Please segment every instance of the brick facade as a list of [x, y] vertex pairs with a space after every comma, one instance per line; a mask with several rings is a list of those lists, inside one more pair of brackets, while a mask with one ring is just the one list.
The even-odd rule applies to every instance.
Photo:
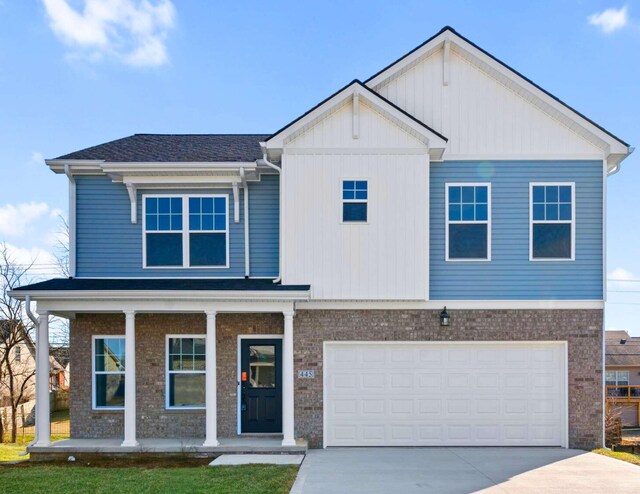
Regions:
[[[140, 314], [136, 316], [137, 402], [137, 437], [205, 437], [205, 410], [165, 410], [166, 334], [206, 334], [206, 320], [204, 314]], [[98, 438], [119, 437], [123, 435], [123, 411], [92, 411], [91, 344], [91, 335], [115, 335], [124, 334], [124, 315], [112, 314], [78, 314], [77, 318], [71, 321], [70, 339], [71, 355], [71, 435], [75, 438]], [[237, 337], [241, 334], [281, 334], [283, 330], [283, 318], [281, 314], [218, 314], [217, 321], [218, 434], [221, 438], [237, 435]]]
[[322, 447], [323, 401], [322, 385], [323, 341], [360, 340], [367, 341], [447, 341], [568, 340], [569, 402], [569, 447], [590, 449], [600, 446], [602, 441], [602, 346], [603, 314], [601, 310], [451, 310], [451, 327], [440, 328], [439, 311], [418, 310], [404, 311], [375, 310], [357, 311], [315, 310], [311, 311], [297, 311], [294, 320], [294, 354], [295, 376], [300, 369], [315, 369], [315, 379], [295, 379], [295, 437], [305, 437], [311, 447]]
[[[439, 326], [439, 311], [412, 310], [408, 311], [373, 310], [360, 311], [298, 310], [294, 319], [294, 370], [315, 369], [315, 379], [295, 379], [295, 437], [307, 438], [311, 447], [321, 447], [323, 418], [322, 367], [322, 341], [358, 340], [367, 341], [446, 341], [567, 340], [569, 355], [569, 447], [589, 449], [601, 445], [602, 405], [602, 331], [603, 315], [601, 310], [451, 310], [452, 324], [446, 329]], [[137, 386], [138, 437], [205, 437], [205, 411], [169, 411], [165, 409], [165, 338], [167, 334], [205, 334], [205, 314], [140, 314], [136, 318]], [[97, 412], [91, 410], [91, 336], [95, 334], [109, 335], [124, 334], [124, 316], [115, 314], [79, 314], [71, 324], [71, 437], [121, 437], [123, 433], [123, 412]], [[217, 318], [218, 430], [219, 437], [233, 437], [237, 430], [237, 338], [239, 334], [282, 334], [283, 319], [281, 314], [220, 314]]]

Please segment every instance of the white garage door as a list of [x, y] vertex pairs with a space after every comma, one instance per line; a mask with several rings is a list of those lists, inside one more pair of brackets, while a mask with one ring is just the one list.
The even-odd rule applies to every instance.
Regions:
[[455, 445], [485, 446], [494, 445], [549, 445], [566, 446], [566, 348], [564, 342], [486, 343], [475, 342], [451, 343], [402, 342], [346, 343], [326, 342], [324, 350], [325, 430], [325, 446], [422, 446]]

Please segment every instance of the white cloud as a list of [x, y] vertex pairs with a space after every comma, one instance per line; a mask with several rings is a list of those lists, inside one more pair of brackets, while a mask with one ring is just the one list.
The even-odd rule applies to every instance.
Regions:
[[45, 202], [31, 202], [27, 203], [21, 203], [17, 205], [9, 204], [0, 207], [0, 236], [22, 236], [27, 230], [29, 225], [34, 221], [44, 216], [50, 212], [50, 207]]
[[628, 283], [629, 280], [633, 280], [637, 279], [632, 272], [622, 267], [618, 267], [610, 272], [607, 277], [608, 279], [608, 289], [618, 289], [622, 288], [629, 289], [634, 283]]
[[588, 23], [601, 29], [606, 34], [610, 34], [624, 27], [628, 24], [628, 10], [626, 6], [624, 6], [618, 9], [610, 8], [598, 13], [593, 14], [588, 17]]
[[52, 272], [56, 263], [56, 258], [51, 252], [37, 247], [29, 248], [19, 247], [9, 243], [5, 243], [9, 260], [14, 264], [23, 267], [25, 267], [33, 264], [32, 270], [32, 274], [37, 275], [44, 271], [48, 272]]
[[32, 164], [37, 165], [39, 166], [43, 164], [44, 160], [44, 156], [41, 152], [35, 151], [33, 151], [30, 158], [29, 163]]
[[174, 24], [175, 18], [175, 9], [171, 0], [83, 0], [83, 6], [77, 9], [72, 6], [68, 0], [42, 0], [46, 10], [51, 28], [61, 41], [73, 49], [72, 56], [94, 61], [102, 60], [106, 56], [113, 57], [130, 65], [137, 66], [158, 66], [164, 64], [169, 60], [165, 43], [167, 34]]

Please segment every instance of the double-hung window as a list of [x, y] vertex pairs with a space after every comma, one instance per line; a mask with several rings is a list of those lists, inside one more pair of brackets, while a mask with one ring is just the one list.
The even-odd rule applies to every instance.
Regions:
[[485, 261], [491, 259], [491, 185], [487, 183], [452, 183], [446, 185], [446, 215], [445, 248], [447, 261]]
[[125, 338], [121, 336], [95, 336], [93, 340], [93, 409], [120, 409], [124, 408], [125, 384]]
[[632, 396], [638, 396], [636, 388], [627, 388], [629, 385], [629, 370], [623, 371], [606, 371], [605, 378], [607, 389], [607, 396], [628, 396], [630, 392]]
[[169, 335], [167, 339], [167, 369], [166, 392], [166, 402], [167, 408], [203, 408], [205, 404], [206, 369], [205, 364], [205, 336], [177, 336]]
[[575, 256], [575, 183], [530, 183], [530, 260], [573, 260]]
[[368, 181], [364, 180], [342, 180], [342, 223], [366, 223], [368, 220]]
[[144, 196], [144, 267], [182, 267], [186, 268], [221, 267], [228, 267], [228, 195], [184, 195], [180, 196]]

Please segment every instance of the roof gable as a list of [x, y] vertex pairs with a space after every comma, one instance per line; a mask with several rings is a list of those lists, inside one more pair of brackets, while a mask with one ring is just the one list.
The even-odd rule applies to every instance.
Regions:
[[[433, 159], [440, 159], [448, 139], [394, 104], [365, 86], [359, 81], [355, 80], [332, 95], [301, 116], [278, 131], [267, 139], [264, 144], [265, 149], [277, 152], [294, 141], [321, 121], [343, 109], [345, 105], [351, 104], [356, 119], [360, 102], [364, 104], [364, 111], [372, 110], [390, 121], [407, 134], [429, 149]], [[355, 134], [358, 132], [354, 130], [354, 139], [358, 138]]]
[[518, 94], [525, 100], [581, 137], [603, 151], [609, 162], [610, 170], [616, 170], [620, 163], [630, 152], [628, 144], [597, 124], [527, 78], [452, 29], [448, 26], [416, 48], [366, 80], [365, 84], [377, 92], [392, 80], [397, 78], [439, 51], [445, 52], [442, 81], [446, 86], [449, 56], [452, 52], [497, 81], [505, 87]]

